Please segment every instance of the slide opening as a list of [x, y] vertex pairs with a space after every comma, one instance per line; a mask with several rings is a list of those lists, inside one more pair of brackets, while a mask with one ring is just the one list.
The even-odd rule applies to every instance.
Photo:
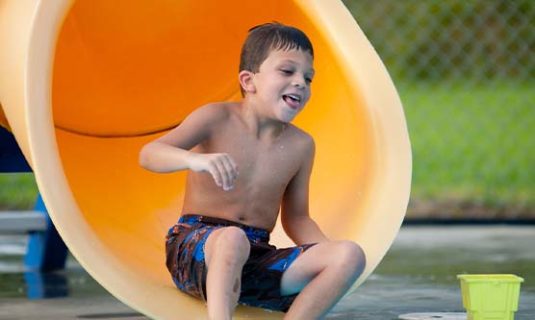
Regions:
[[[295, 123], [313, 136], [316, 143], [316, 158], [311, 180], [310, 209], [313, 217], [331, 238], [360, 240], [365, 249], [368, 244], [359, 234], [359, 230], [376, 228], [369, 223], [373, 211], [367, 211], [376, 181], [376, 158], [380, 153], [370, 107], [365, 104], [365, 93], [358, 89], [358, 80], [365, 75], [352, 75], [346, 69], [346, 63], [336, 51], [340, 49], [326, 31], [328, 20], [317, 20], [317, 6], [306, 7], [303, 1], [179, 1], [75, 0], [59, 31], [52, 70], [52, 109], [56, 140], [62, 168], [82, 219], [84, 227], [60, 225], [60, 231], [77, 257], [88, 254], [78, 250], [86, 232], [96, 237], [113, 256], [113, 260], [84, 259], [84, 267], [111, 292], [134, 307], [153, 316], [172, 318], [162, 303], [172, 301], [192, 312], [199, 312], [199, 302], [193, 302], [175, 289], [164, 264], [164, 239], [166, 231], [180, 215], [186, 173], [155, 174], [138, 167], [138, 154], [142, 146], [176, 126], [195, 108], [212, 101], [234, 101], [240, 98], [237, 78], [240, 48], [248, 29], [261, 23], [276, 21], [297, 26], [306, 32], [314, 43], [316, 76], [312, 88], [312, 99]], [[292, 245], [278, 224], [272, 237], [274, 243], [279, 246]], [[141, 291], [157, 293], [160, 302], [145, 303]], [[382, 241], [376, 247], [370, 246], [380, 258], [387, 248]], [[116, 270], [127, 270], [127, 274], [105, 274], [108, 263]]]

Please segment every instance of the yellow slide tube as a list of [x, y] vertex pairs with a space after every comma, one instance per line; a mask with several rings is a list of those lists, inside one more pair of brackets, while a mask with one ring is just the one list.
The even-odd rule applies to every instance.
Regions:
[[[138, 167], [138, 152], [143, 145], [177, 125], [193, 109], [208, 102], [240, 99], [237, 78], [240, 46], [250, 27], [264, 22], [277, 21], [299, 27], [309, 35], [315, 47], [315, 76], [312, 99], [295, 123], [312, 134], [316, 142], [316, 159], [311, 181], [311, 214], [331, 239], [352, 239], [361, 244], [367, 255], [367, 268], [354, 287], [360, 285], [377, 266], [395, 238], [404, 216], [409, 198], [411, 171], [410, 145], [401, 103], [384, 65], [342, 2], [337, 0], [272, 0], [268, 1], [222, 0], [0, 0], [0, 124], [12, 131], [32, 168], [51, 217], [73, 255], [98, 282], [123, 302], [151, 317], [158, 319], [204, 319], [207, 311], [202, 303], [179, 292], [174, 286], [164, 264], [164, 237], [167, 230], [178, 218], [183, 197], [185, 173], [155, 174]], [[236, 318], [281, 318], [281, 313], [269, 313], [258, 309], [239, 307]], [[280, 246], [292, 245], [278, 224], [272, 236], [274, 243]]]

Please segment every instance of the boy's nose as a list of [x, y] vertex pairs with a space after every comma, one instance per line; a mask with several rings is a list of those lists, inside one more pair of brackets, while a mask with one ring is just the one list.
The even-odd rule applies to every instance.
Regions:
[[299, 88], [304, 88], [306, 83], [304, 78], [300, 77], [297, 76], [292, 79], [292, 85]]

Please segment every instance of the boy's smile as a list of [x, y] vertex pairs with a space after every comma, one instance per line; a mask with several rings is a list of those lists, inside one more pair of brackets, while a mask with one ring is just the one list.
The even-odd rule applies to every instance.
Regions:
[[253, 80], [255, 88], [255, 100], [259, 103], [259, 107], [268, 114], [265, 115], [286, 123], [292, 121], [297, 114], [301, 111], [310, 98], [311, 93], [310, 86], [314, 73], [312, 66], [312, 56], [306, 51], [291, 49], [293, 50], [274, 50], [270, 52], [268, 56], [260, 66], [259, 71], [254, 74]]

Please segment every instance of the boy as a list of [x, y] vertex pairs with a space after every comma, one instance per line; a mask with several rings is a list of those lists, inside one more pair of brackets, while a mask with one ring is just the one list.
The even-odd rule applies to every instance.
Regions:
[[[237, 303], [287, 312], [284, 319], [318, 319], [326, 315], [362, 272], [365, 266], [365, 255], [358, 245], [350, 241], [330, 241], [309, 216], [308, 207], [309, 178], [312, 168], [315, 147], [312, 137], [291, 124], [291, 120], [301, 111], [309, 99], [313, 74], [313, 48], [307, 36], [298, 29], [276, 23], [269, 23], [251, 29], [242, 49], [239, 76], [243, 99], [239, 102], [212, 103], [195, 110], [179, 126], [160, 138], [144, 146], [140, 154], [140, 163], [144, 168], [156, 172], [171, 172], [189, 169], [182, 215], [178, 223], [170, 229], [167, 238], [167, 265], [178, 288], [207, 302], [209, 319], [230, 319]], [[268, 244], [270, 231], [274, 228], [280, 208], [283, 229], [298, 246], [279, 250]]]

